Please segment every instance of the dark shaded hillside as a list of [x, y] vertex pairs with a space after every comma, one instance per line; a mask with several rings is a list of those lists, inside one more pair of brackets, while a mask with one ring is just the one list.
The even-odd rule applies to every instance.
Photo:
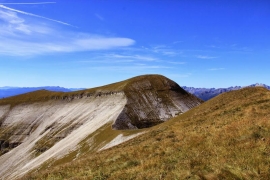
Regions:
[[183, 114], [157, 126], [153, 127], [146, 133], [134, 139], [110, 149], [92, 154], [87, 154], [80, 158], [68, 163], [54, 167], [45, 165], [37, 171], [35, 171], [21, 179], [75, 179], [117, 179], [207, 179], [211, 180], [216, 179], [268, 179], [270, 176], [269, 166], [270, 158], [270, 92], [264, 88], [247, 88], [222, 94]]

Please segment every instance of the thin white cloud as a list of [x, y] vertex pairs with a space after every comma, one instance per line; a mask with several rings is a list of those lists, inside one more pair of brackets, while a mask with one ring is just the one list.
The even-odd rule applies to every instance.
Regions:
[[182, 62], [174, 61], [167, 61], [167, 63], [178, 65], [182, 65], [186, 64], [186, 62]]
[[[21, 40], [29, 41], [29, 39], [36, 39], [42, 36], [51, 34], [53, 31], [50, 27], [46, 26], [43, 25], [41, 21], [35, 23], [31, 22], [27, 22], [22, 18], [18, 16], [16, 12], [9, 11], [0, 9], [0, 39], [9, 39], [10, 41], [15, 40]], [[31, 37], [28, 36], [31, 35]]]
[[100, 15], [96, 13], [94, 14], [99, 20], [104, 21], [104, 18]]
[[224, 70], [226, 68], [212, 68], [207, 70], [211, 71], [215, 71]]
[[164, 66], [154, 65], [138, 64], [132, 64], [134, 65], [126, 66], [121, 65], [117, 66], [97, 66], [89, 67], [89, 69], [96, 70], [101, 70], [112, 71], [116, 71], [125, 72], [123, 71], [131, 72], [135, 72], [149, 70], [158, 70], [165, 69], [169, 69], [172, 67]]
[[140, 55], [135, 55], [137, 54], [133, 55], [125, 55], [113, 54], [109, 54], [105, 56], [112, 58], [127, 59], [132, 59], [146, 61], [157, 61], [158, 59], [153, 57]]
[[74, 26], [65, 22], [64, 22], [57, 20], [49, 18], [42, 16], [41, 16], [34, 14], [26, 12], [11, 8], [8, 7], [0, 4], [0, 8], [15, 12], [26, 15], [40, 18], [44, 19], [58, 23], [69, 26], [75, 27], [77, 26]]
[[197, 58], [202, 59], [214, 59], [218, 57], [216, 57], [210, 56], [198, 55]]
[[57, 2], [31, 2], [29, 3], [0, 3], [0, 4], [4, 5], [2, 4], [7, 5], [31, 5], [46, 4], [53, 4]]
[[134, 40], [127, 38], [108, 37], [88, 37], [90, 38], [77, 39], [73, 41], [74, 45], [78, 47], [82, 50], [84, 49], [87, 50], [91, 50], [110, 49], [116, 47], [130, 46], [130, 45], [134, 44]]
[[136, 42], [133, 40], [128, 38], [118, 37], [106, 37], [98, 35], [89, 34], [72, 31], [66, 31], [64, 30], [58, 31], [49, 26], [51, 25], [41, 21], [37, 21], [34, 19], [28, 19], [25, 17], [18, 15], [22, 14], [15, 11], [11, 11], [7, 9], [0, 8], [0, 55], [19, 56], [29, 56], [52, 53], [59, 52], [70, 52], [89, 51], [98, 50], [113, 49], [121, 47], [125, 47], [133, 45]]
[[167, 56], [175, 56], [181, 54], [182, 54], [182, 52], [178, 50], [172, 49], [171, 47], [164, 45], [155, 45], [157, 46], [152, 46], [152, 48], [150, 50], [153, 52], [161, 54]]
[[131, 63], [135, 61], [133, 60], [119, 60], [105, 59], [105, 60], [101, 58], [99, 59], [94, 58], [93, 60], [89, 59], [91, 60], [84, 60], [76, 61], [76, 63], [98, 63], [107, 64], [122, 63]]
[[211, 45], [207, 45], [205, 46], [211, 48], [215, 49], [219, 49], [222, 48], [218, 46], [213, 44]]
[[178, 44], [183, 42], [185, 41], [174, 41], [173, 44]]
[[152, 58], [148, 56], [143, 57], [145, 56], [131, 55], [133, 54], [127, 55], [115, 54], [109, 53], [105, 54], [101, 53], [96, 53], [86, 59], [78, 60], [77, 60], [72, 63], [83, 63], [87, 67], [94, 70], [119, 71], [119, 72], [128, 71], [126, 72], [133, 71], [135, 72], [140, 71], [144, 71], [146, 72], [154, 70], [161, 70], [172, 69], [176, 66], [171, 64], [165, 61], [153, 61], [143, 60], [145, 59]]
[[43, 54], [61, 52], [73, 52], [86, 51], [101, 50], [110, 49], [132, 45], [135, 41], [131, 39], [125, 38], [95, 37], [89, 37], [86, 39], [84, 38], [80, 39], [76, 39], [70, 38], [62, 39], [60, 38], [53, 42], [29, 42], [22, 40], [16, 40], [6, 39], [0, 38], [0, 54], [4, 55], [19, 56], [27, 56]]
[[30, 23], [32, 24], [26, 23], [24, 19], [19, 17], [16, 12], [9, 11], [3, 10], [0, 9], [0, 38], [3, 37], [12, 38], [9, 36], [20, 38], [20, 37], [22, 34], [26, 34], [28, 35], [32, 33], [37, 32], [35, 33], [45, 34], [49, 32], [49, 29], [44, 26], [39, 26], [38, 24], [40, 23]]

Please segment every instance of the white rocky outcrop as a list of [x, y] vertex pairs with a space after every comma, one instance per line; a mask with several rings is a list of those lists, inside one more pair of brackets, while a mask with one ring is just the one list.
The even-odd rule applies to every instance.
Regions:
[[[19, 146], [13, 149], [0, 157], [0, 173], [2, 179], [9, 179], [37, 167], [50, 158], [59, 158], [73, 150], [74, 150], [79, 142], [98, 129], [107, 123], [115, 120], [125, 105], [126, 99], [124, 95], [117, 95], [108, 97], [88, 98], [66, 102], [58, 101], [60, 102], [51, 101], [44, 103], [38, 103], [27, 105], [20, 105], [15, 107], [8, 112], [6, 107], [4, 110], [9, 113], [2, 124], [2, 128], [14, 127], [15, 124], [29, 124], [29, 128], [32, 124], [36, 128], [23, 138], [24, 134], [14, 134], [8, 139], [11, 141], [21, 141]], [[68, 129], [74, 125], [79, 125], [75, 128], [70, 130], [70, 132], [64, 134], [64, 137], [53, 146], [38, 156], [34, 158], [33, 151], [34, 151], [35, 143], [51, 132], [55, 129], [61, 129], [62, 132], [67, 129]], [[61, 132], [56, 132], [55, 136], [61, 135]], [[26, 127], [25, 131], [30, 132]]]

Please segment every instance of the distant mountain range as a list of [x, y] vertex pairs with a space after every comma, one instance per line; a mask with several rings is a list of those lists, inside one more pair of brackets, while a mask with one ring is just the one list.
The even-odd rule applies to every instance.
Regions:
[[26, 93], [39, 90], [46, 90], [60, 92], [67, 92], [81, 90], [85, 88], [66, 88], [57, 86], [53, 86], [35, 87], [12, 87], [6, 86], [4, 87], [0, 87], [0, 98], [4, 98], [17, 95]]
[[[203, 100], [206, 101], [220, 94], [234, 90], [238, 90], [243, 88], [246, 87], [257, 87], [259, 86], [264, 87], [269, 90], [270, 90], [270, 86], [263, 84], [256, 83], [248, 86], [237, 86], [225, 88], [198, 88], [192, 87], [182, 86], [183, 89]], [[0, 99], [8, 97], [26, 93], [39, 90], [46, 90], [60, 92], [68, 92], [80, 90], [84, 89], [86, 88], [66, 88], [57, 86], [53, 86], [33, 87], [12, 87], [6, 86], [4, 87], [0, 87]]]
[[225, 88], [198, 88], [182, 86], [182, 88], [189, 92], [190, 93], [205, 101], [206, 101], [216, 96], [225, 92], [228, 92], [233, 90], [237, 90], [241, 89], [245, 87], [264, 87], [269, 90], [270, 90], [270, 86], [263, 84], [256, 83], [248, 86], [237, 86]]

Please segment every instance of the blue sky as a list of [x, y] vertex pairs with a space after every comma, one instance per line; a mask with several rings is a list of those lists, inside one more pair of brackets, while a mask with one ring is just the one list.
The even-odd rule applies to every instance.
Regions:
[[87, 0], [74, 1], [70, 0], [44, 1], [0, 0], [0, 86], [16, 86], [27, 87], [43, 86], [84, 87], [88, 88], [107, 84], [144, 74], [161, 74], [175, 81], [181, 86], [206, 87], [225, 87], [239, 85], [243, 86], [255, 83], [264, 83], [270, 85], [269, 71], [270, 63], [270, 1], [264, 0], [259, 1], [243, 0], [228, 1], [214, 0], [203, 1], [195, 0], [159, 0], [155, 1], [149, 0], [98, 0]]

